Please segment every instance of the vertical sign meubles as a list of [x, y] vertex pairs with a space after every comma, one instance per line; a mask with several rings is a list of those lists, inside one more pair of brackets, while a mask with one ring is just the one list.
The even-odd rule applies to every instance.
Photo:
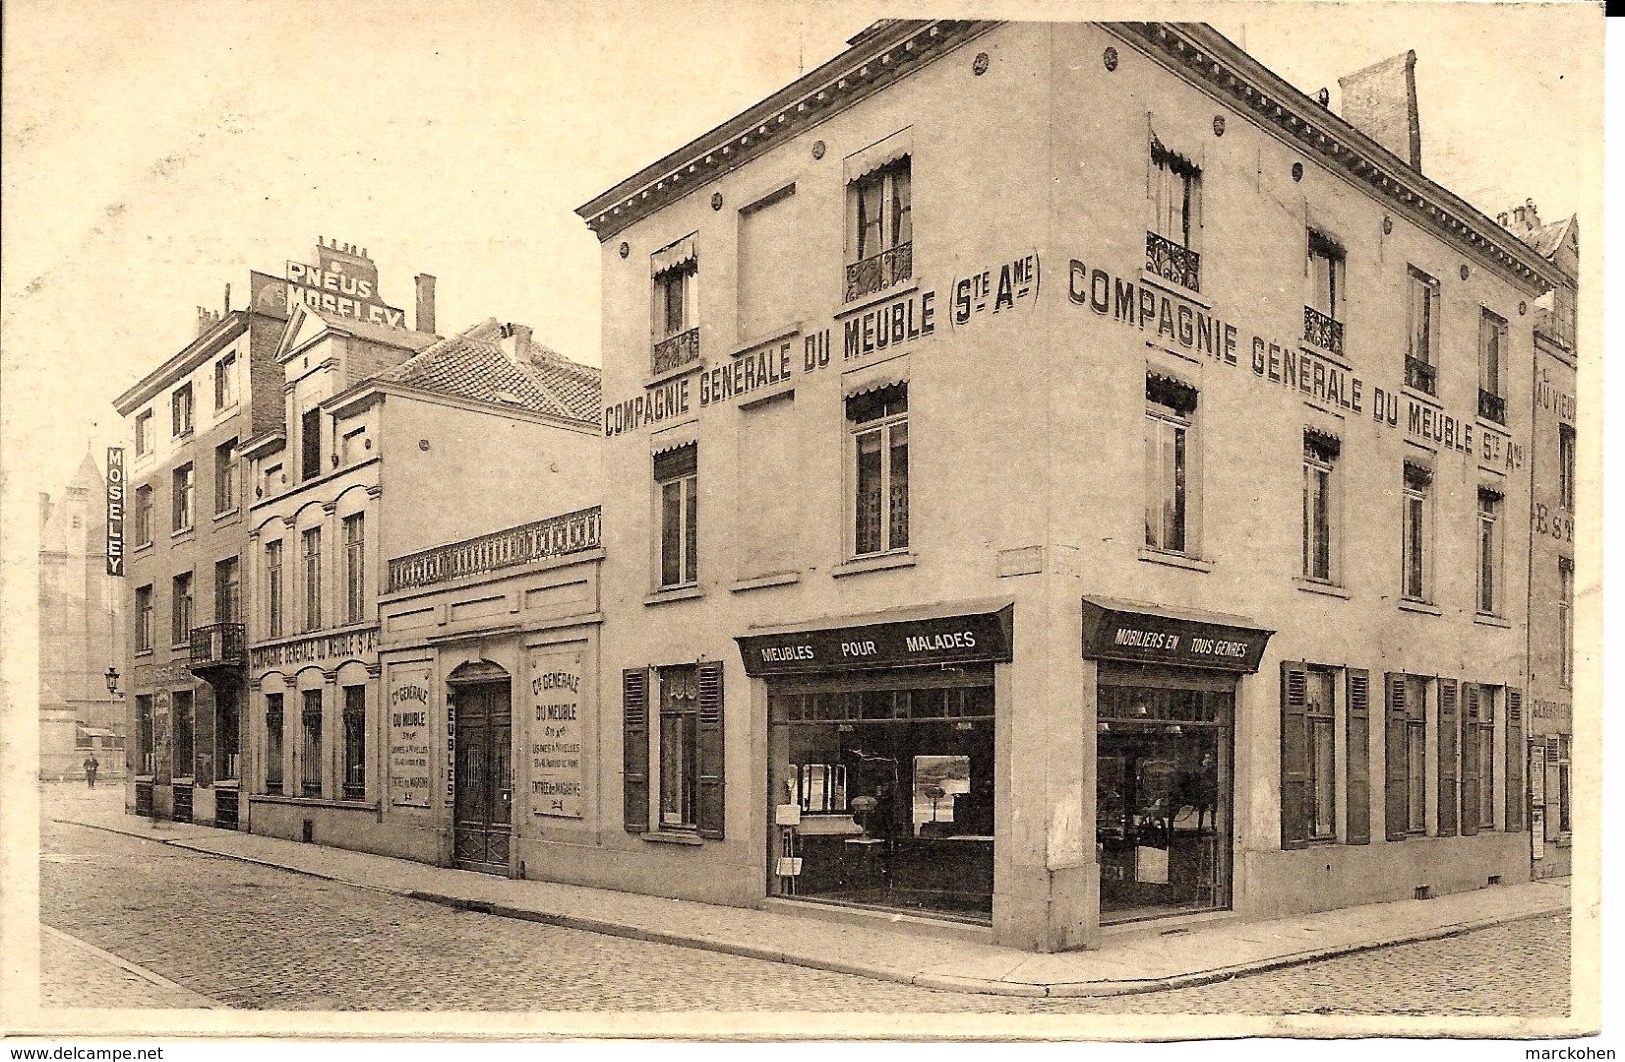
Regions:
[[530, 806], [534, 815], [582, 819], [584, 778], [582, 758], [583, 739], [581, 701], [583, 651], [579, 648], [548, 646], [530, 650], [529, 693], [531, 710], [528, 725], [530, 772]]
[[432, 749], [429, 710], [430, 669], [424, 665], [391, 668], [388, 686], [389, 784], [391, 806], [429, 808], [432, 785]]
[[108, 447], [106, 457], [106, 532], [105, 547], [107, 576], [120, 576], [124, 575], [124, 499], [125, 493], [124, 452], [122, 447]]

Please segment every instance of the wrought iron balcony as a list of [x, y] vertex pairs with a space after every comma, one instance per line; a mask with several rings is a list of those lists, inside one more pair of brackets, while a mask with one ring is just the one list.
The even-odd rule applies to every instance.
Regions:
[[198, 673], [218, 669], [241, 668], [246, 665], [247, 656], [246, 649], [245, 626], [241, 623], [216, 623], [194, 628], [190, 631], [189, 667], [193, 671]]
[[851, 302], [873, 293], [882, 291], [912, 278], [912, 242], [899, 244], [878, 254], [847, 265], [844, 302]]
[[1341, 356], [1344, 351], [1344, 332], [1342, 323], [1312, 307], [1304, 306], [1304, 341]]
[[1414, 357], [1406, 357], [1405, 382], [1406, 386], [1430, 394], [1436, 393], [1436, 380], [1437, 370], [1435, 366]]
[[1149, 230], [1146, 235], [1146, 271], [1180, 285], [1193, 292], [1200, 293], [1200, 254], [1176, 242]]
[[1478, 412], [1479, 416], [1491, 421], [1504, 425], [1506, 421], [1506, 401], [1504, 397], [1485, 390], [1480, 389], [1478, 393]]
[[696, 360], [700, 357], [700, 328], [696, 326], [686, 331], [669, 337], [654, 344], [652, 351], [651, 370], [653, 375], [660, 375]]
[[494, 572], [502, 569], [598, 548], [601, 544], [601, 507], [593, 507], [463, 541], [433, 548], [389, 561], [388, 592]]

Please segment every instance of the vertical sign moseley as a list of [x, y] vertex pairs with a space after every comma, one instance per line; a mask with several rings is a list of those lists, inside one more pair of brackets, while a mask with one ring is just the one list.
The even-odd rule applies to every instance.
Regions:
[[391, 806], [429, 808], [432, 785], [429, 710], [430, 669], [426, 667], [402, 668], [391, 667], [388, 686], [389, 792]]
[[549, 647], [532, 650], [529, 688], [532, 711], [528, 724], [530, 756], [530, 802], [532, 814], [582, 819], [584, 782], [582, 758], [583, 736], [581, 716], [582, 652], [578, 649]]
[[123, 577], [124, 573], [124, 510], [125, 488], [124, 452], [122, 447], [108, 447], [106, 458], [106, 575]]

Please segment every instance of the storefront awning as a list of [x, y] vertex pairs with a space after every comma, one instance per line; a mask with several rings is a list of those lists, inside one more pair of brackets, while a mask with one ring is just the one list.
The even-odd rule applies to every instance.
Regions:
[[750, 633], [737, 637], [746, 674], [754, 677], [888, 667], [1003, 662], [1011, 660], [1013, 603], [1008, 597], [888, 610], [854, 616], [834, 617], [797, 624], [751, 629]]
[[1082, 598], [1082, 655], [1087, 658], [1255, 673], [1273, 630], [1263, 629], [1247, 617], [1098, 597]]

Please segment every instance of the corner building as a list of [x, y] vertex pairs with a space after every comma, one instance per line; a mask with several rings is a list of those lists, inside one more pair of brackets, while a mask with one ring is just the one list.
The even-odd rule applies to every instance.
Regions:
[[559, 880], [844, 918], [919, 916], [933, 927], [1041, 952], [1093, 946], [1105, 927], [1152, 918], [1275, 915], [1475, 888], [1528, 875], [1522, 757], [1525, 601], [1530, 397], [1531, 302], [1555, 282], [1551, 264], [1421, 172], [1411, 55], [1345, 78], [1344, 99], [1363, 133], [1201, 25], [891, 21], [870, 27], [839, 57], [579, 208], [604, 246], [603, 674], [591, 799], [597, 838], [533, 851], [532, 872]]

